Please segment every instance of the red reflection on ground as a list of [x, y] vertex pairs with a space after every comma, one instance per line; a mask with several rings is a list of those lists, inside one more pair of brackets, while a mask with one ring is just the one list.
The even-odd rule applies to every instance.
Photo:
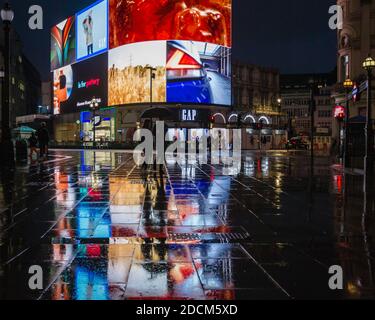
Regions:
[[187, 40], [207, 42], [231, 47], [231, 0], [162, 0], [158, 1], [152, 0], [110, 0], [110, 48], [114, 48], [122, 45], [136, 42], [156, 40]]
[[96, 257], [100, 257], [101, 253], [101, 249], [100, 245], [93, 244], [91, 245], [87, 245], [87, 256], [91, 258]]
[[95, 189], [91, 188], [89, 188], [88, 193], [94, 201], [98, 201], [100, 200], [102, 195], [101, 192]]

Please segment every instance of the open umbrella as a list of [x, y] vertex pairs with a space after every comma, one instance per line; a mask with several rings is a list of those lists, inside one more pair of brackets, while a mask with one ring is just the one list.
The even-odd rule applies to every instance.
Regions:
[[14, 129], [13, 130], [14, 133], [25, 134], [30, 134], [34, 132], [34, 133], [37, 131], [27, 126], [21, 126], [19, 127], [18, 127]]

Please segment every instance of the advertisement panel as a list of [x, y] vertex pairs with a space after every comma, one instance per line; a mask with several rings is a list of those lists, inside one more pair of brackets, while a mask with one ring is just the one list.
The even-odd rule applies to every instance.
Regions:
[[56, 70], [53, 73], [53, 94], [54, 92], [53, 101], [53, 109], [55, 115], [63, 113], [64, 110], [61, 109], [61, 106], [66, 104], [70, 97], [72, 92], [73, 86], [73, 71], [71, 65], [69, 65]]
[[76, 59], [76, 43], [75, 20], [75, 16], [72, 16], [55, 26], [51, 30], [51, 54], [50, 58], [51, 64], [51, 70], [54, 70], [70, 64], [74, 63]]
[[114, 106], [150, 102], [152, 85], [152, 102], [158, 103], [220, 105], [229, 106], [231, 102], [231, 0], [166, 0], [162, 1], [146, 0], [101, 0], [59, 24], [52, 29], [51, 67], [53, 71], [54, 95], [54, 113], [77, 112], [79, 108], [86, 108], [94, 96], [102, 101], [102, 106]]
[[152, 102], [166, 102], [166, 41], [149, 41], [123, 46], [109, 51], [108, 71], [109, 75], [109, 106], [133, 103], [141, 103], [150, 102], [151, 68], [154, 75], [152, 82]]
[[108, 50], [108, 0], [103, 0], [96, 3], [77, 14], [76, 33], [77, 31], [77, 60], [81, 60]]
[[167, 74], [167, 102], [174, 103], [185, 103], [208, 104], [231, 105], [231, 52], [230, 48], [212, 44], [200, 42], [186, 41], [168, 41], [167, 48], [167, 60], [166, 64]]
[[91, 101], [95, 98], [99, 104], [99, 107], [106, 107], [108, 104], [107, 98], [108, 86], [107, 67], [108, 63], [108, 54], [104, 53], [90, 59], [68, 66], [58, 69], [54, 71], [54, 114], [79, 112], [80, 111], [89, 109]]
[[166, 0], [162, 1], [148, 0], [110, 0], [110, 48], [115, 48], [127, 44], [137, 42], [159, 40], [187, 40], [205, 42], [231, 47], [231, 0]]

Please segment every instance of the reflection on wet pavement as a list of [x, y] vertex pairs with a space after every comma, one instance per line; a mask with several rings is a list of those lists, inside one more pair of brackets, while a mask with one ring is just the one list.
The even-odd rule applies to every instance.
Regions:
[[[375, 255], [372, 226], [362, 228], [363, 206], [362, 175], [344, 175], [326, 158], [317, 158], [315, 166], [314, 194], [309, 192], [309, 157], [275, 152], [266, 154], [250, 153], [245, 155], [242, 167], [229, 170], [231, 175], [226, 175], [222, 165], [201, 165], [191, 160], [181, 165], [168, 160], [162, 173], [135, 166], [131, 154], [122, 152], [55, 151], [47, 162], [1, 173], [0, 215], [0, 298], [75, 300], [172, 299], [289, 299], [296, 298], [351, 299], [375, 297], [373, 264]], [[333, 265], [342, 265], [345, 275], [345, 288], [341, 291], [331, 291], [328, 286], [328, 268]], [[43, 290], [32, 291], [28, 288], [29, 268], [34, 264], [43, 268]]]

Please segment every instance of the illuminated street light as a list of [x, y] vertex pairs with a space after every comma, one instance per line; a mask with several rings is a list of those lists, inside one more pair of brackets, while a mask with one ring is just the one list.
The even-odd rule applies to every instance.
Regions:
[[99, 107], [99, 100], [94, 97], [91, 101], [90, 106], [90, 107], [93, 111], [93, 117], [92, 121], [93, 129], [93, 146], [95, 149], [96, 143], [96, 111]]
[[344, 143], [343, 162], [343, 167], [346, 168], [348, 167], [350, 157], [349, 154], [348, 150], [349, 134], [348, 126], [349, 127], [350, 114], [349, 95], [350, 92], [353, 88], [354, 84], [352, 80], [348, 78], [344, 81], [343, 85], [345, 89], [345, 101], [346, 105], [345, 114], [345, 122], [344, 126], [345, 130], [345, 134], [344, 139], [345, 139]]
[[277, 100], [278, 105], [278, 109], [277, 122], [278, 127], [280, 128], [280, 123], [281, 107], [282, 100], [283, 99], [279, 98]]
[[365, 128], [366, 136], [366, 154], [364, 162], [365, 166], [365, 172], [367, 180], [371, 180], [373, 177], [373, 170], [374, 140], [372, 118], [372, 71], [375, 67], [375, 60], [369, 55], [363, 63], [363, 67], [367, 72], [367, 111], [366, 130]]
[[375, 67], [375, 60], [369, 55], [365, 60], [363, 63], [363, 68], [366, 70], [371, 72]]
[[14, 12], [11, 8], [9, 4], [10, 3], [5, 3], [3, 9], [1, 11], [1, 19], [2, 19], [4, 23], [8, 23], [9, 24], [13, 21], [14, 17]]

